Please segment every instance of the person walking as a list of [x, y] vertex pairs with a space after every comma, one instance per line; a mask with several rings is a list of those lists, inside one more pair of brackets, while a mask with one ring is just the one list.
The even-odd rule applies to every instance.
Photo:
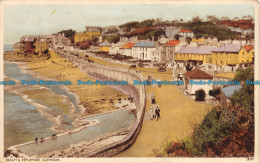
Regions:
[[156, 120], [160, 117], [160, 110], [158, 106], [157, 106], [155, 110]]
[[151, 95], [151, 103], [153, 104], [157, 103], [155, 101], [155, 96], [153, 92]]
[[149, 110], [150, 116], [150, 120], [153, 120], [155, 117], [155, 112], [153, 107], [150, 107]]

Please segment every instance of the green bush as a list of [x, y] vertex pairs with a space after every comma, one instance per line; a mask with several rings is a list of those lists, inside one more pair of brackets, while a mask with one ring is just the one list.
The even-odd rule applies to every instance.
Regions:
[[[243, 84], [243, 88], [242, 88], [238, 91], [237, 91], [232, 95], [231, 100], [232, 104], [234, 105], [238, 105], [238, 104], [242, 106], [249, 111], [252, 111], [253, 113], [254, 107], [254, 85], [251, 85]], [[239, 81], [242, 83], [246, 81], [247, 80], [254, 81], [254, 68], [252, 67], [248, 67], [247, 69], [243, 70], [244, 69], [239, 69], [236, 73], [236, 74], [233, 80]]]
[[195, 94], [195, 100], [198, 101], [205, 101], [206, 94], [204, 90], [202, 89], [200, 89], [196, 91]]
[[218, 97], [216, 97], [220, 94], [220, 90], [221, 89], [217, 88], [209, 91], [209, 95], [214, 97], [218, 99]]
[[198, 126], [191, 137], [187, 137], [183, 139], [183, 143], [185, 144], [185, 150], [189, 155], [194, 156], [205, 156], [206, 153], [208, 148], [214, 148], [219, 141], [224, 137], [228, 136], [236, 128], [236, 124], [235, 119], [236, 119], [235, 114], [231, 112], [231, 113], [226, 109], [224, 108], [219, 111], [215, 108], [213, 108], [211, 112], [205, 117], [201, 125]]

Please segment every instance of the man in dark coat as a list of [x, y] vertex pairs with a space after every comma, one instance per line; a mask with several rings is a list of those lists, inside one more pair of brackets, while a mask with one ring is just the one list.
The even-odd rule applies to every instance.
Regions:
[[160, 110], [158, 106], [157, 106], [155, 110], [156, 118], [157, 120], [160, 116]]

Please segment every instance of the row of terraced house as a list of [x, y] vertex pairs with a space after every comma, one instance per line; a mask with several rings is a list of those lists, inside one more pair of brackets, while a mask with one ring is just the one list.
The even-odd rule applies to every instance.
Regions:
[[[195, 46], [197, 47], [186, 45], [181, 45], [179, 40], [171, 40], [162, 45], [156, 45], [156, 43], [152, 41], [138, 41], [138, 43], [128, 42], [119, 48], [119, 53], [128, 56], [135, 58], [139, 61], [147, 60], [153, 62], [169, 63], [176, 62], [188, 62], [186, 61], [192, 62], [195, 64], [203, 64], [226, 65], [234, 65], [244, 63], [252, 63], [254, 60], [254, 50], [253, 46], [246, 45], [242, 46], [235, 44], [225, 44], [219, 47], [215, 46]], [[100, 46], [108, 52], [112, 45], [107, 42]]]

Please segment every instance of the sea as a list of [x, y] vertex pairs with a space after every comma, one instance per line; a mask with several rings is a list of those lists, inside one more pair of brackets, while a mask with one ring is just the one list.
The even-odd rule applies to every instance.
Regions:
[[13, 45], [9, 44], [5, 44], [4, 46], [4, 50], [5, 52], [8, 51], [13, 51]]

